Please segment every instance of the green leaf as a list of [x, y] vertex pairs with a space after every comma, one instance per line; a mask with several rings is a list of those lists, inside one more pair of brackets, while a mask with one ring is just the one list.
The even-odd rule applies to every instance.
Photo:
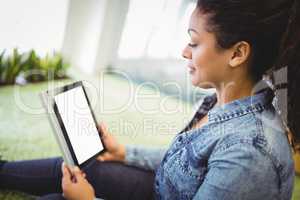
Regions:
[[3, 84], [4, 80], [3, 82], [3, 75], [5, 71], [6, 66], [5, 65], [4, 54], [5, 56], [5, 51], [4, 49], [0, 55], [0, 85]]
[[20, 53], [16, 47], [9, 56], [5, 57], [5, 50], [0, 55], [0, 84], [14, 84], [16, 79], [20, 74], [24, 75], [27, 81], [32, 82], [40, 81], [45, 80], [62, 78], [66, 77], [66, 71], [69, 66], [64, 60], [62, 54], [55, 52], [52, 54], [48, 54], [44, 57], [39, 57], [33, 49], [28, 52]]

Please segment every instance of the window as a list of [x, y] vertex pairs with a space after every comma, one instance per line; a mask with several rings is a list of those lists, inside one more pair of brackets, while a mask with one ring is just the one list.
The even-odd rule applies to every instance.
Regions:
[[0, 50], [6, 49], [9, 50], [16, 47], [22, 51], [26, 51], [30, 49], [35, 49], [40, 54], [50, 53], [54, 50], [60, 50], [63, 42], [65, 25], [69, 0], [28, 0], [24, 1], [16, 0], [1, 0], [0, 15], [1, 32], [0, 43]]
[[189, 39], [187, 34], [188, 22], [190, 15], [195, 7], [195, 2], [187, 0], [131, 0], [127, 17], [119, 48], [118, 55], [120, 59], [139, 59], [143, 58], [158, 59], [167, 59], [169, 58], [174, 59], [180, 58], [182, 49]]

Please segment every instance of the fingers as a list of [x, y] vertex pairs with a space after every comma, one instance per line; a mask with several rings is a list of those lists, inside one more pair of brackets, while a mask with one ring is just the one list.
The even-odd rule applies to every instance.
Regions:
[[[73, 176], [73, 175], [77, 175], [78, 178], [79, 176], [83, 178], [86, 178], [86, 174], [80, 170], [77, 166], [72, 168], [69, 168], [64, 162], [62, 165], [63, 180], [65, 183], [74, 182], [72, 181], [74, 177]], [[75, 177], [76, 179], [76, 176]]]
[[102, 161], [113, 161], [114, 160], [114, 156], [110, 153], [108, 152], [104, 152], [104, 153], [98, 156], [97, 159], [97, 160]]
[[102, 138], [105, 139], [108, 135], [108, 131], [106, 125], [102, 122], [101, 121], [98, 128], [100, 129], [100, 130]]
[[75, 177], [77, 182], [79, 182], [85, 180], [85, 175], [77, 166], [72, 169], [73, 174]]

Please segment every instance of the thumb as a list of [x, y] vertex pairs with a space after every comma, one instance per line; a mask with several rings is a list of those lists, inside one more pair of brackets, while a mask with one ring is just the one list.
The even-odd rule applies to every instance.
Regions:
[[64, 177], [69, 178], [71, 177], [71, 175], [67, 165], [64, 163], [62, 165], [62, 172]]
[[62, 182], [65, 184], [67, 184], [71, 182], [71, 174], [67, 166], [63, 163], [62, 166], [62, 171], [63, 175]]
[[77, 182], [79, 182], [83, 180], [84, 178], [84, 176], [80, 169], [76, 166], [75, 166], [72, 171], [74, 176], [75, 176]]

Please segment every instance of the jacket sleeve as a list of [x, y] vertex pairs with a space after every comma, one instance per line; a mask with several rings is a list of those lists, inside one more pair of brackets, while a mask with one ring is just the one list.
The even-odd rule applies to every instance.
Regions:
[[166, 148], [155, 148], [136, 146], [132, 146], [128, 145], [126, 146], [126, 150], [125, 163], [129, 165], [130, 165], [149, 170], [153, 170], [154, 171], [157, 169], [161, 162], [166, 151]]

